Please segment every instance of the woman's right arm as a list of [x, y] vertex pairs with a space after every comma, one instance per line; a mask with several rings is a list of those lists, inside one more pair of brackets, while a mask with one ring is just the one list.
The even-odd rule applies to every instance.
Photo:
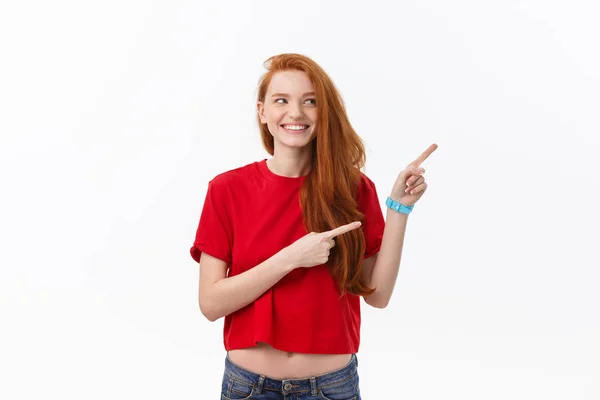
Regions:
[[326, 263], [329, 258], [331, 248], [335, 245], [334, 238], [362, 226], [358, 221], [321, 233], [312, 232], [302, 237], [289, 246], [281, 250], [270, 258], [254, 267], [240, 274], [230, 277], [226, 277], [227, 263], [205, 253], [201, 254], [199, 262], [200, 271], [199, 278], [199, 302], [200, 310], [207, 319], [214, 321], [246, 306], [255, 300], [295, 268], [302, 267], [312, 267]]
[[202, 252], [199, 263], [199, 306], [202, 313], [208, 320], [214, 321], [238, 310], [250, 304], [295, 268], [286, 256], [279, 252], [260, 264], [240, 274], [230, 277], [226, 276], [227, 266], [226, 262]]

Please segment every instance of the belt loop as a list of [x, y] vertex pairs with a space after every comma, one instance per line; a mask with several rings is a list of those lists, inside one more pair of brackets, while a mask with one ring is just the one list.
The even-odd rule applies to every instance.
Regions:
[[263, 390], [264, 380], [265, 382], [265, 377], [264, 375], [260, 375], [258, 382], [257, 389], [258, 394], [261, 394]]
[[355, 352], [353, 355], [355, 359], [355, 363], [357, 368], [358, 368], [358, 358]]
[[317, 391], [317, 387], [316, 378], [314, 377], [310, 377], [311, 391], [311, 395], [313, 396], [317, 396], [318, 392]]

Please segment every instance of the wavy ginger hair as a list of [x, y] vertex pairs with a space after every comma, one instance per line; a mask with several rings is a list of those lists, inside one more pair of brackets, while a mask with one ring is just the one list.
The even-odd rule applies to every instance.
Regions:
[[[331, 79], [321, 67], [311, 59], [299, 54], [287, 53], [271, 57], [264, 62], [267, 72], [259, 79], [258, 100], [264, 102], [269, 85], [274, 74], [286, 70], [299, 70], [307, 74], [315, 88], [317, 112], [316, 137], [308, 146], [313, 146], [313, 157], [310, 171], [304, 182], [300, 192], [300, 202], [305, 226], [308, 232], [324, 232], [357, 220], [363, 221], [364, 215], [359, 212], [355, 197], [361, 174], [360, 170], [365, 164], [365, 150], [362, 141], [349, 122], [343, 100]], [[329, 267], [341, 293], [347, 292], [358, 295], [367, 295], [373, 292], [361, 279], [361, 272], [365, 249], [365, 237], [362, 229], [356, 229], [336, 237], [336, 245], [331, 249]], [[258, 116], [259, 127], [263, 145], [269, 154], [274, 155], [274, 139], [266, 124], [262, 124]]]

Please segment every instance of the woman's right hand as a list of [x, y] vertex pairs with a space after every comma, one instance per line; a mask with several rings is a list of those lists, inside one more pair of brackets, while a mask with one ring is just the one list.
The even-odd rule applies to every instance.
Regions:
[[345, 225], [341, 226], [332, 230], [320, 233], [311, 232], [296, 241], [289, 246], [281, 250], [280, 255], [284, 257], [290, 264], [292, 268], [303, 267], [312, 267], [318, 265], [325, 264], [329, 259], [330, 251], [335, 245], [334, 238], [345, 233], [360, 227], [361, 223], [358, 221]]

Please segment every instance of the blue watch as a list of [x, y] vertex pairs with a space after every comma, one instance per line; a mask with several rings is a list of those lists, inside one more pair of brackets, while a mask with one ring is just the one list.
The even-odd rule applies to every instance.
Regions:
[[414, 205], [408, 206], [406, 206], [388, 197], [386, 201], [386, 206], [391, 209], [398, 212], [406, 214], [410, 213], [414, 207]]

